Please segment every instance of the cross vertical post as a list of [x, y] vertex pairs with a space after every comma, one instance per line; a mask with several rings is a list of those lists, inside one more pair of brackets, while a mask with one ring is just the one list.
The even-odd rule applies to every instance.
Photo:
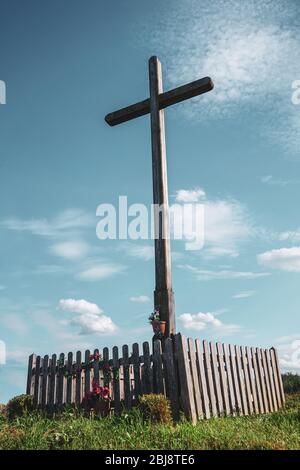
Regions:
[[171, 258], [170, 245], [169, 220], [168, 190], [167, 175], [166, 149], [165, 136], [164, 112], [159, 105], [159, 95], [163, 93], [161, 64], [158, 58], [154, 56], [150, 58], [149, 63], [150, 108], [151, 122], [152, 158], [153, 188], [154, 215], [155, 249], [155, 279], [154, 306], [159, 312], [161, 320], [166, 321], [166, 338], [175, 333], [175, 311], [174, 296], [172, 288]]
[[158, 58], [154, 56], [149, 59], [149, 74], [150, 98], [105, 115], [105, 122], [112, 127], [150, 113], [151, 121], [152, 163], [153, 185], [154, 217], [155, 252], [155, 279], [154, 306], [159, 312], [161, 321], [166, 321], [166, 327], [165, 338], [175, 334], [175, 311], [174, 296], [172, 286], [170, 240], [167, 172], [164, 115], [164, 109], [175, 104], [211, 91], [214, 85], [210, 77], [205, 77], [163, 93], [161, 64]]

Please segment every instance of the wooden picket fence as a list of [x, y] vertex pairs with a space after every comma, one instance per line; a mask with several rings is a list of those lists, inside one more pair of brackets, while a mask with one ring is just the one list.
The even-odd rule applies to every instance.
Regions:
[[[72, 352], [65, 354], [40, 357], [33, 354], [29, 357], [27, 385], [27, 393], [33, 396], [37, 406], [43, 409], [56, 410], [68, 404], [80, 406], [84, 397], [91, 389], [92, 381], [96, 380], [101, 385], [106, 385], [105, 371], [110, 370], [109, 388], [112, 399], [112, 412], [120, 414], [123, 409], [129, 410], [137, 404], [139, 396], [150, 393], [161, 393], [166, 395], [171, 403], [173, 416], [176, 421], [182, 412], [195, 423], [199, 419], [220, 416], [257, 414], [273, 412], [281, 408], [285, 402], [284, 394], [277, 353], [274, 348], [265, 349], [230, 345], [197, 340], [187, 339], [179, 333], [163, 341], [154, 340], [151, 355], [149, 342], [144, 342], [141, 352], [137, 343], [133, 344], [130, 353], [128, 345], [124, 345], [120, 356], [118, 347], [113, 347], [111, 356], [108, 348], [103, 349], [100, 360], [91, 360], [91, 352], [87, 349], [83, 358], [79, 350], [74, 358]], [[92, 356], [98, 357], [99, 350], [95, 349]]]

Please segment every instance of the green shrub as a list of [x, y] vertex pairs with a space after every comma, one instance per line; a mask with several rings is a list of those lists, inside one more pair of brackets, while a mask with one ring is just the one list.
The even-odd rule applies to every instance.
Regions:
[[6, 414], [8, 419], [11, 420], [21, 416], [25, 415], [34, 410], [35, 406], [34, 405], [34, 401], [32, 396], [23, 394], [23, 395], [16, 396], [14, 397], [7, 403], [6, 408]]
[[286, 374], [282, 374], [283, 385], [285, 393], [291, 394], [294, 393], [299, 393], [300, 391], [300, 374], [287, 373]]
[[169, 400], [165, 396], [161, 394], [145, 394], [140, 399], [140, 407], [142, 415], [145, 420], [150, 420], [151, 422], [158, 423], [170, 424], [172, 421], [172, 417]]

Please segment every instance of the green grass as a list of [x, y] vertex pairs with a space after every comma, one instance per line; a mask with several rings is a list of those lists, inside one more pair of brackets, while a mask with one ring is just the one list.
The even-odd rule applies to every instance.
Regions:
[[142, 418], [138, 410], [134, 410], [130, 413], [119, 418], [108, 418], [97, 420], [90, 419], [70, 411], [51, 419], [45, 417], [37, 412], [9, 422], [0, 414], [0, 449], [141, 449], [251, 449], [300, 449], [300, 393], [288, 397], [285, 409], [273, 414], [247, 417], [219, 418], [201, 421], [195, 426], [183, 421], [175, 425], [152, 424], [143, 422]]

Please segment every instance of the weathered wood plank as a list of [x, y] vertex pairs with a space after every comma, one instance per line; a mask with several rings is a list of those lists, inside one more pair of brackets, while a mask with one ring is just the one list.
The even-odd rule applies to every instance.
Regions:
[[165, 338], [163, 345], [163, 365], [165, 373], [165, 385], [166, 395], [170, 401], [171, 405], [172, 413], [174, 421], [179, 421], [179, 408], [178, 385], [178, 378], [176, 364], [174, 356], [173, 346], [173, 342], [171, 338]]
[[229, 354], [230, 364], [232, 373], [233, 389], [234, 389], [235, 405], [234, 410], [237, 414], [242, 415], [243, 413], [242, 403], [241, 392], [240, 384], [237, 367], [237, 362], [236, 353], [234, 345], [230, 344], [229, 347]]
[[258, 409], [258, 413], [264, 413], [264, 406], [263, 402], [261, 389], [260, 380], [257, 363], [257, 359], [255, 349], [256, 348], [252, 347], [250, 349], [252, 363], [253, 365], [254, 377], [254, 381], [257, 399]]
[[165, 388], [163, 372], [162, 351], [161, 341], [160, 340], [157, 340], [153, 341], [153, 375], [154, 389], [154, 393], [160, 393], [165, 394]]
[[66, 394], [66, 402], [67, 404], [71, 404], [72, 402], [72, 389], [73, 379], [72, 375], [73, 357], [73, 353], [71, 352], [68, 353], [67, 364], [67, 378], [66, 383], [67, 381]]
[[36, 365], [36, 354], [31, 354], [29, 357], [28, 365], [27, 382], [26, 390], [26, 394], [34, 396], [34, 376]]
[[212, 371], [215, 390], [215, 394], [217, 401], [217, 405], [218, 413], [221, 417], [224, 413], [224, 410], [223, 399], [221, 391], [220, 381], [220, 377], [218, 365], [217, 356], [215, 345], [213, 342], [210, 342], [210, 346], [212, 365]]
[[118, 347], [114, 346], [112, 351], [113, 355], [113, 383], [114, 399], [115, 413], [116, 415], [120, 415], [121, 411], [120, 392], [119, 368], [119, 358]]
[[239, 346], [235, 346], [235, 351], [237, 368], [237, 372], [239, 384], [239, 386], [241, 394], [242, 408], [244, 416], [249, 414], [248, 402], [246, 392], [246, 386], [245, 377], [243, 372], [242, 357], [241, 347]]
[[222, 344], [218, 342], [216, 345], [217, 349], [217, 357], [219, 365], [219, 374], [221, 390], [222, 398], [223, 398], [224, 410], [226, 415], [230, 415], [231, 409], [230, 411], [229, 400], [229, 392], [227, 382], [227, 376], [225, 371], [224, 360], [224, 356]]
[[84, 375], [84, 392], [85, 396], [91, 391], [91, 387], [90, 378], [91, 374], [90, 373], [90, 369], [89, 365], [90, 361], [90, 350], [86, 350], [85, 353], [84, 364], [85, 362]]
[[128, 345], [123, 345], [122, 349], [123, 361], [124, 386], [124, 394], [125, 408], [128, 410], [132, 409], [131, 408], [131, 394], [130, 373], [129, 352]]
[[[163, 93], [160, 93], [158, 98], [159, 102], [159, 110], [164, 109], [169, 106], [209, 91], [213, 89], [213, 83], [210, 77], [206, 77]], [[105, 120], [111, 127], [147, 114], [150, 112], [150, 99], [147, 99], [113, 112], [106, 115]]]
[[261, 348], [260, 350], [262, 361], [264, 376], [265, 383], [266, 387], [268, 404], [269, 411], [272, 412], [274, 411], [274, 407], [273, 403], [271, 390], [270, 386], [269, 375], [267, 365], [265, 350]]
[[41, 361], [41, 357], [38, 355], [36, 358], [36, 362], [34, 384], [34, 403], [37, 405], [39, 402], [39, 394], [40, 376], [40, 371]]
[[244, 346], [241, 346], [240, 350], [241, 352], [241, 360], [243, 371], [245, 384], [245, 388], [248, 407], [249, 413], [252, 414], [253, 412], [253, 399], [251, 390], [249, 373], [248, 364], [246, 353], [246, 350]]
[[50, 376], [49, 383], [50, 381], [49, 388], [49, 398], [48, 402], [51, 409], [53, 409], [54, 406], [56, 402], [56, 376], [57, 362], [57, 358], [56, 354], [53, 354], [51, 358]]
[[193, 385], [191, 371], [189, 361], [186, 338], [179, 333], [175, 335], [175, 348], [176, 356], [178, 367], [179, 381], [180, 385], [180, 400], [183, 411], [186, 417], [191, 420], [194, 425], [197, 421], [197, 415], [193, 391]]
[[144, 372], [145, 392], [146, 393], [152, 393], [153, 389], [152, 371], [151, 367], [150, 350], [149, 343], [144, 341], [143, 346], [143, 352]]
[[94, 351], [93, 371], [94, 377], [93, 375], [93, 379], [95, 382], [100, 384], [99, 380], [100, 376], [99, 371], [99, 359], [94, 359], [98, 357], [99, 357], [99, 350], [97, 347]]
[[252, 361], [252, 357], [250, 347], [246, 346], [246, 356], [247, 360], [248, 372], [250, 383], [250, 388], [252, 397], [253, 409], [255, 414], [259, 414], [258, 400], [254, 373], [254, 367]]
[[280, 370], [280, 365], [278, 355], [276, 348], [272, 348], [274, 352], [276, 366], [276, 370], [280, 393], [282, 406], [284, 406], [285, 402], [285, 396], [283, 387], [282, 376]]
[[200, 340], [198, 338], [196, 341], [196, 359], [198, 374], [201, 393], [202, 399], [202, 403], [203, 413], [205, 418], [208, 419], [210, 418], [210, 403], [208, 393], [206, 376], [204, 366], [203, 352], [202, 352]]
[[48, 390], [48, 374], [49, 356], [47, 355], [45, 355], [43, 359], [42, 376], [42, 382], [41, 401], [41, 406], [44, 408], [46, 406], [48, 398], [47, 394]]
[[140, 368], [139, 351], [139, 347], [138, 343], [134, 343], [132, 347], [132, 360], [133, 364], [134, 382], [134, 390], [135, 400], [137, 401], [139, 397], [141, 394], [141, 383]]
[[228, 391], [229, 406], [230, 412], [233, 416], [236, 415], [236, 403], [234, 390], [233, 379], [233, 375], [231, 367], [230, 355], [228, 346], [227, 344], [223, 344], [223, 349], [225, 368], [227, 381]]
[[267, 367], [268, 374], [269, 376], [269, 380], [271, 392], [271, 395], [273, 403], [274, 410], [276, 411], [278, 410], [278, 406], [276, 397], [275, 386], [272, 368], [271, 366], [270, 353], [268, 349], [266, 349], [265, 352]]
[[264, 413], [268, 413], [269, 411], [269, 406], [267, 394], [266, 384], [264, 374], [261, 352], [260, 348], [257, 347], [255, 350], [258, 373], [261, 390], [263, 407]]
[[213, 417], [217, 416], [217, 412], [216, 399], [215, 395], [213, 379], [211, 363], [211, 356], [208, 343], [205, 339], [203, 342], [204, 360], [204, 364], [206, 372], [208, 388], [209, 399], [210, 401], [211, 413]]
[[61, 353], [59, 357], [58, 364], [57, 378], [56, 399], [56, 403], [59, 407], [63, 404], [64, 400], [64, 373], [65, 357], [64, 353]]
[[282, 406], [281, 396], [279, 386], [277, 371], [276, 365], [276, 361], [275, 357], [274, 350], [272, 347], [269, 352], [270, 356], [271, 365], [273, 376], [274, 383], [275, 387], [275, 392], [278, 409], [280, 409]]
[[203, 413], [201, 397], [199, 380], [196, 362], [196, 357], [194, 347], [194, 342], [192, 338], [188, 338], [187, 342], [189, 351], [190, 367], [192, 380], [194, 395], [196, 410], [198, 419], [202, 419], [203, 417]]
[[82, 398], [81, 393], [82, 371], [82, 369], [81, 362], [82, 364], [81, 357], [81, 351], [77, 351], [76, 354], [76, 376], [75, 395], [75, 403], [78, 407], [81, 403]]

